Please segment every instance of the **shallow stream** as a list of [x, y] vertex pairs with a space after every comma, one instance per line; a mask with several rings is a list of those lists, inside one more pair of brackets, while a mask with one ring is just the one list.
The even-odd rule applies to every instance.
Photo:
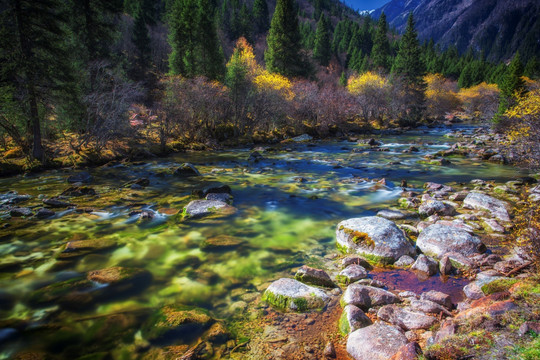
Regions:
[[[0, 359], [8, 358], [19, 351], [37, 350], [72, 358], [99, 351], [108, 352], [136, 341], [138, 334], [126, 336], [111, 324], [103, 321], [103, 315], [122, 314], [172, 304], [192, 305], [208, 309], [214, 317], [224, 319], [231, 315], [231, 306], [251, 293], [256, 294], [268, 283], [304, 264], [315, 266], [322, 264], [325, 255], [336, 253], [335, 232], [337, 223], [344, 219], [375, 214], [378, 210], [396, 205], [401, 192], [400, 182], [405, 179], [410, 186], [420, 188], [424, 182], [456, 183], [479, 179], [506, 181], [520, 175], [516, 168], [458, 157], [451, 158], [452, 166], [427, 165], [418, 163], [425, 155], [449, 148], [455, 141], [442, 135], [457, 128], [418, 129], [403, 135], [388, 135], [376, 137], [390, 151], [371, 151], [352, 142], [288, 143], [261, 154], [267, 159], [255, 164], [248, 163], [250, 149], [186, 153], [129, 165], [119, 164], [89, 170], [93, 177], [92, 187], [99, 195], [73, 198], [72, 202], [81, 207], [93, 208], [93, 213], [60, 209], [52, 219], [10, 219], [4, 214], [0, 226]], [[34, 291], [48, 285], [79, 276], [87, 272], [113, 266], [144, 268], [153, 275], [149, 286], [74, 308], [65, 309], [54, 303], [36, 307], [29, 301]], [[193, 197], [191, 192], [214, 182], [230, 185], [238, 213], [229, 216], [182, 220], [182, 209]], [[34, 197], [24, 206], [39, 206], [42, 198], [57, 195], [67, 188], [66, 178], [75, 172], [58, 170], [34, 175], [0, 179], [0, 194], [12, 190]], [[59, 258], [68, 241], [94, 239], [109, 240], [114, 246], [73, 258]], [[205, 240], [222, 235], [237, 237], [236, 247], [215, 251], [200, 247]], [[185, 179], [170, 175], [183, 162], [193, 163], [203, 176]], [[142, 190], [121, 185], [138, 178], [148, 178], [151, 184]], [[143, 221], [131, 213], [137, 210], [147, 210], [154, 213], [154, 219]], [[121, 320], [133, 322], [126, 326], [136, 331], [145, 319], [136, 317]], [[387, 274], [394, 288], [400, 288], [398, 272]], [[420, 152], [402, 153], [414, 144]], [[461, 130], [472, 132], [474, 126], [460, 126]], [[385, 185], [376, 182], [383, 178], [387, 179]]]

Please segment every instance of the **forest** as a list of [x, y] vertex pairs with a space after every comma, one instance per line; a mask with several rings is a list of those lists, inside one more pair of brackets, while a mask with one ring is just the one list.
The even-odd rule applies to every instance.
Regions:
[[[535, 56], [523, 60], [518, 53], [510, 60], [496, 64], [486, 61], [482, 53], [471, 50], [459, 55], [456, 46], [442, 49], [431, 41], [419, 43], [411, 13], [404, 35], [400, 35], [388, 27], [384, 13], [376, 20], [362, 16], [340, 3], [327, 0], [300, 1], [278, 0], [275, 9], [265, 0], [170, 0], [162, 1], [140, 0], [34, 0], [2, 0], [1, 11], [0, 142], [3, 151], [2, 172], [12, 173], [41, 168], [105, 163], [113, 159], [132, 159], [156, 156], [182, 150], [277, 142], [305, 133], [320, 138], [367, 132], [374, 129], [405, 128], [436, 121], [447, 121], [457, 117], [490, 121], [503, 130], [523, 126], [516, 104], [521, 102], [538, 103], [539, 61]], [[534, 144], [535, 134], [530, 133], [529, 143]], [[532, 160], [529, 153], [520, 160]]]

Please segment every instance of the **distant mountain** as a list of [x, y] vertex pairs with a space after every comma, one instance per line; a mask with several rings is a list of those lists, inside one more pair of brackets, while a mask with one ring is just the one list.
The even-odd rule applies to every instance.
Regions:
[[400, 32], [404, 30], [408, 13], [413, 12], [416, 22], [418, 32], [421, 39], [432, 39], [444, 48], [455, 44], [461, 53], [470, 48], [476, 51], [483, 51], [487, 58], [494, 61], [507, 60], [519, 50], [523, 59], [527, 59], [535, 55], [540, 57], [540, 1], [536, 0], [392, 0], [387, 4], [373, 12], [372, 16], [377, 19], [383, 10], [386, 14], [388, 22]]

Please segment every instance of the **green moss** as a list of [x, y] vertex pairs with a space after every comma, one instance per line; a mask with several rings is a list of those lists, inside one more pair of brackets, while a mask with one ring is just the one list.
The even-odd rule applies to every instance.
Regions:
[[519, 280], [516, 279], [500, 279], [489, 283], [482, 286], [481, 289], [485, 295], [489, 295], [494, 293], [506, 291], [507, 290]]
[[277, 295], [267, 290], [263, 293], [262, 300], [275, 307], [282, 310], [287, 310], [289, 307], [290, 298], [281, 295]]
[[533, 341], [526, 345], [521, 347], [516, 347], [517, 354], [517, 358], [521, 360], [533, 360], [540, 359], [540, 338], [538, 335], [534, 335], [535, 339]]
[[308, 310], [308, 303], [306, 299], [302, 298], [294, 298], [293, 301], [297, 308], [297, 311], [302, 312], [304, 312]]
[[343, 336], [347, 336], [350, 332], [350, 325], [348, 321], [346, 311], [343, 311], [341, 315], [338, 323], [338, 327], [339, 331]]
[[374, 242], [369, 236], [367, 233], [358, 231], [352, 229], [346, 228], [343, 225], [339, 227], [339, 230], [344, 232], [344, 233], [348, 235], [349, 239], [354, 243], [359, 245], [363, 245], [369, 247], [374, 247]]
[[369, 262], [374, 265], [380, 265], [384, 266], [391, 265], [396, 261], [393, 258], [389, 257], [380, 256], [372, 254], [364, 253], [357, 253], [364, 258]]
[[341, 243], [336, 243], [337, 248], [341, 253], [346, 254], [351, 253], [350, 248], [344, 245], [339, 244]]
[[350, 278], [344, 275], [337, 275], [336, 277], [336, 281], [341, 284], [346, 284], [347, 286], [350, 282]]

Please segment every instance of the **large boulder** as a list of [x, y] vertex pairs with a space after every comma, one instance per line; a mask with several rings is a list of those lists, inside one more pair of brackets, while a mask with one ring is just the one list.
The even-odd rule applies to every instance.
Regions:
[[427, 217], [432, 215], [449, 216], [453, 215], [455, 212], [455, 208], [450, 205], [438, 200], [429, 199], [421, 204], [419, 208], [419, 214], [422, 216]]
[[282, 310], [289, 310], [302, 312], [314, 309], [322, 309], [327, 305], [330, 299], [328, 295], [323, 291], [321, 289], [304, 284], [296, 280], [287, 278], [282, 278], [275, 281], [267, 288], [262, 297], [262, 300]]
[[184, 209], [184, 216], [192, 218], [207, 216], [213, 214], [221, 214], [225, 215], [234, 213], [237, 209], [222, 201], [210, 200], [194, 200], [189, 203]]
[[414, 248], [407, 239], [404, 234], [392, 221], [376, 216], [371, 217], [353, 218], [340, 222], [337, 227], [336, 236], [338, 247], [346, 252], [355, 252], [377, 262], [386, 263], [393, 263], [403, 255], [415, 255]]
[[347, 335], [352, 332], [358, 329], [371, 325], [372, 321], [367, 316], [361, 309], [353, 305], [348, 305], [344, 307], [344, 308], [341, 316], [339, 320], [339, 330], [342, 335]]
[[399, 297], [390, 292], [383, 289], [371, 286], [367, 286], [355, 283], [348, 286], [341, 300], [343, 306], [351, 304], [356, 306], [364, 310], [367, 310], [372, 307], [376, 306], [396, 303], [400, 302]]
[[406, 331], [418, 329], [427, 329], [437, 323], [437, 318], [423, 314], [423, 313], [411, 311], [394, 305], [387, 305], [380, 308], [377, 314], [378, 318], [397, 326]]
[[357, 330], [351, 333], [347, 342], [347, 351], [354, 360], [387, 360], [398, 352], [400, 348], [408, 342], [406, 337], [402, 331], [397, 327], [379, 322], [374, 324]]
[[470, 192], [463, 201], [463, 206], [469, 208], [480, 210], [484, 210], [490, 212], [493, 216], [499, 220], [504, 221], [510, 221], [510, 217], [508, 213], [507, 208], [508, 204], [503, 201], [499, 200], [488, 195], [476, 192]]
[[455, 227], [437, 224], [429, 226], [420, 233], [416, 245], [425, 254], [434, 257], [439, 258], [443, 257], [446, 253], [453, 252], [466, 256], [480, 253], [485, 251], [485, 247], [479, 239], [465, 231]]

